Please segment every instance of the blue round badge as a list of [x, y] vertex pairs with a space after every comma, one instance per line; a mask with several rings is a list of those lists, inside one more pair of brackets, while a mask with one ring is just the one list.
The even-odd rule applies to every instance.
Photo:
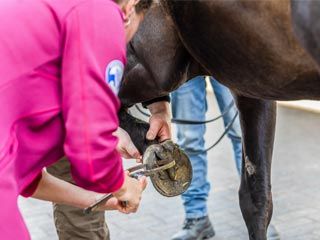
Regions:
[[106, 69], [105, 75], [106, 81], [112, 90], [116, 95], [118, 94], [121, 82], [123, 75], [124, 70], [124, 66], [122, 62], [118, 60], [112, 60], [108, 65]]

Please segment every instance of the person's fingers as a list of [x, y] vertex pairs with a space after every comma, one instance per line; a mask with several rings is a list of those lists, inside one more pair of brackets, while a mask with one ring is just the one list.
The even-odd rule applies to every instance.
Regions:
[[150, 119], [150, 127], [147, 133], [146, 138], [149, 140], [154, 140], [157, 136], [157, 135], [160, 130], [162, 125], [161, 122], [156, 119]]
[[159, 142], [163, 142], [170, 139], [169, 137], [161, 136], [159, 136]]
[[126, 150], [127, 152], [131, 157], [132, 158], [138, 159], [142, 157], [141, 156], [138, 150], [135, 145], [134, 145], [132, 141], [130, 141], [128, 145], [127, 147], [126, 145]]
[[145, 189], [147, 185], [147, 178], [144, 176], [139, 179], [140, 185], [142, 188], [142, 190], [146, 190]]
[[118, 199], [117, 200], [114, 196], [113, 198], [109, 199], [106, 204], [106, 210], [119, 210], [121, 206], [120, 205]]
[[141, 198], [142, 197], [138, 197], [138, 198], [130, 202], [128, 202], [128, 204], [126, 206], [128, 212], [132, 213], [136, 212], [140, 204]]
[[126, 131], [119, 127], [115, 133], [119, 140], [117, 147], [118, 152], [120, 153], [122, 157], [128, 159], [133, 158], [137, 158], [135, 159], [141, 158], [141, 156], [139, 152], [133, 143], [129, 135]]
[[128, 214], [136, 212], [138, 208], [138, 206], [134, 205], [136, 206], [127, 205], [129, 206], [123, 207], [120, 211], [123, 213]]
[[123, 206], [119, 211], [124, 214], [129, 214], [130, 212], [130, 210], [129, 212], [127, 208], [123, 208]]
[[114, 197], [113, 197], [107, 201], [106, 204], [107, 207], [111, 207], [112, 208], [117, 206], [118, 204], [118, 200]]
[[138, 209], [138, 206], [137, 208], [133, 208], [132, 211], [132, 213], [136, 213]]
[[132, 157], [125, 151], [121, 151], [121, 157], [127, 159], [131, 159]]
[[124, 210], [120, 203], [120, 201], [117, 205], [117, 209], [115, 210], [119, 210], [117, 211], [124, 213]]
[[130, 206], [129, 204], [125, 205], [122, 203], [124, 202], [118, 201], [119, 205], [119, 209], [118, 209], [121, 213], [128, 214], [130, 213]]
[[118, 203], [119, 201], [115, 198], [114, 197], [110, 199], [105, 203], [97, 208], [98, 211], [104, 211], [113, 210], [117, 210], [119, 209], [119, 205]]
[[161, 142], [166, 140], [171, 139], [171, 126], [169, 122], [162, 117], [154, 115], [150, 119], [150, 127], [147, 133], [146, 138], [149, 140], [154, 140], [157, 136]]
[[141, 192], [145, 189], [146, 185], [146, 177], [144, 177], [140, 180], [139, 181], [135, 179], [131, 178], [128, 178], [130, 175], [129, 171], [125, 171], [127, 186], [127, 191], [126, 193], [119, 196], [118, 200], [127, 202], [124, 205], [122, 201], [121, 207], [118, 208], [119, 211], [126, 214], [133, 213], [137, 211], [141, 200]]
[[171, 131], [169, 127], [170, 126], [163, 126], [161, 130], [161, 133], [158, 135], [160, 142], [164, 142], [163, 141], [171, 139]]

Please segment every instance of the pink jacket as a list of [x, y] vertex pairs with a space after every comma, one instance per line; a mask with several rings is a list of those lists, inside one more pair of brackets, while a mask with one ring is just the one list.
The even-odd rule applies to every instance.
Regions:
[[100, 192], [111, 192], [120, 188], [124, 180], [121, 159], [116, 150], [117, 140], [112, 134], [118, 127], [117, 112], [119, 108], [119, 100], [108, 85], [108, 81], [112, 83], [112, 88], [116, 91], [125, 63], [125, 39], [122, 12], [112, 0], [35, 0], [28, 1], [14, 0], [0, 0], [0, 7], [0, 163], [0, 181], [10, 181], [10, 184], [0, 184], [1, 194], [12, 191], [27, 196], [32, 194], [40, 177], [41, 169], [53, 163], [66, 154], [72, 164], [72, 174], [76, 182], [84, 188]]
[[125, 44], [122, 12], [115, 3], [110, 0], [0, 0], [0, 192], [1, 196], [0, 215], [0, 239], [12, 240], [17, 239], [21, 240], [29, 239], [29, 235], [18, 209], [17, 198], [19, 194], [30, 196], [36, 188], [43, 168], [53, 163], [66, 154], [70, 160], [74, 179], [82, 187], [100, 192], [112, 192], [120, 188], [124, 179], [121, 159], [116, 150], [117, 140], [112, 134], [118, 127], [117, 113], [119, 106], [119, 101], [112, 90], [117, 91], [122, 74], [125, 61]]

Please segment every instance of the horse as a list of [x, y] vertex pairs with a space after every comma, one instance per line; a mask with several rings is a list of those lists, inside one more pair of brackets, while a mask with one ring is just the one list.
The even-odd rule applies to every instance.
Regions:
[[303, 1], [296, 0], [292, 0], [292, 17], [295, 31], [296, 35], [304, 47], [314, 59], [320, 66], [320, 20], [319, 22], [320, 16], [320, 1], [307, 0]]
[[[299, 41], [304, 42], [304, 37], [297, 37], [304, 25], [298, 24], [304, 21], [298, 17], [292, 20], [292, 16], [301, 16], [300, 8], [312, 2], [283, 0], [256, 1], [248, 0], [217, 0], [213, 1], [199, 0], [188, 1], [170, 0], [161, 0], [153, 5], [133, 40], [128, 45], [128, 62], [125, 72], [125, 77], [120, 88], [119, 96], [124, 106], [127, 106], [169, 94], [187, 80], [198, 75], [211, 75], [231, 90], [239, 111], [243, 141], [243, 164], [239, 196], [240, 208], [247, 227], [250, 240], [266, 240], [266, 231], [272, 216], [271, 167], [276, 121], [276, 100], [292, 100], [307, 99], [320, 100], [320, 79], [319, 68], [314, 60], [319, 60], [319, 54], [309, 54], [302, 46]], [[308, 49], [308, 42], [304, 45]], [[309, 51], [313, 52], [312, 46]]]

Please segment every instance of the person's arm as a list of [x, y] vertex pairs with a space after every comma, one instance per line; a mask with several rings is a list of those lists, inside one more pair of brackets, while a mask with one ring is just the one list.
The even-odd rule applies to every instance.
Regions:
[[[84, 1], [77, 6], [66, 16], [62, 26], [63, 53], [61, 78], [62, 82], [62, 111], [65, 124], [66, 134], [64, 145], [65, 153], [71, 164], [71, 173], [77, 185], [90, 190], [103, 193], [114, 192], [120, 189], [124, 182], [124, 174], [121, 157], [116, 149], [118, 140], [113, 134], [118, 129], [118, 119], [117, 114], [119, 107], [119, 100], [108, 84], [109, 76], [113, 76], [115, 82], [120, 76], [125, 59], [125, 44], [123, 24], [120, 11], [112, 1]], [[115, 68], [109, 67], [114, 63]]]
[[[43, 171], [42, 176], [37, 188], [32, 197], [38, 199], [72, 206], [81, 208], [85, 208], [89, 206], [97, 200], [103, 196], [103, 194], [90, 191], [84, 189], [72, 184], [65, 181], [59, 179], [51, 175], [45, 171]], [[98, 210], [122, 210], [121, 206], [116, 198], [112, 198], [103, 206]]]
[[65, 125], [65, 133], [64, 151], [71, 164], [71, 172], [74, 180], [79, 186], [92, 191], [103, 193], [113, 193], [118, 200], [128, 202], [126, 209], [127, 213], [136, 211], [140, 201], [146, 182], [145, 180], [138, 181], [124, 174], [121, 157], [117, 150], [118, 138], [113, 134], [119, 126], [117, 113], [120, 105], [119, 100], [116, 95], [123, 72], [123, 66], [126, 61], [126, 47], [123, 21], [121, 11], [113, 1], [83, 1], [71, 10], [66, 17], [61, 27], [62, 36], [61, 40], [63, 45], [61, 78], [62, 102], [62, 115]]

